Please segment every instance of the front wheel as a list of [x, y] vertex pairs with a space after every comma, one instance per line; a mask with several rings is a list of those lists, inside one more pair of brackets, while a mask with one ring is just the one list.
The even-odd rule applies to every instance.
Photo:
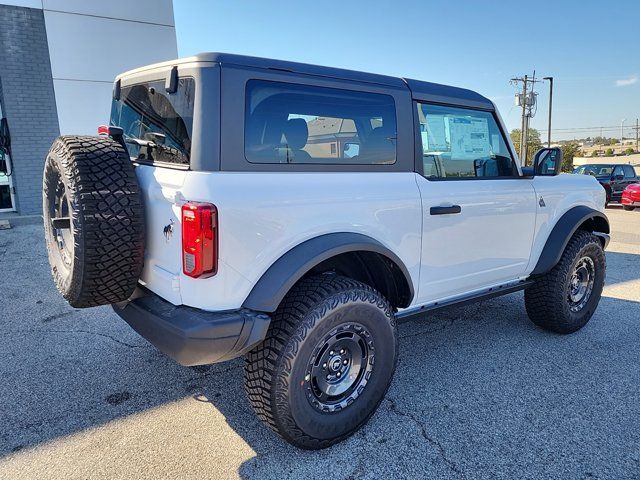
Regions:
[[525, 290], [525, 305], [528, 316], [535, 324], [544, 329], [563, 334], [572, 333], [584, 327], [592, 316], [599, 302], [604, 285], [606, 265], [604, 250], [598, 238], [590, 232], [578, 231], [570, 240], [559, 262], [552, 270], [536, 279], [534, 285]]
[[249, 400], [258, 417], [290, 443], [303, 449], [318, 449], [330, 446], [348, 437], [361, 427], [375, 411], [388, 389], [396, 366], [398, 346], [395, 319], [391, 306], [381, 294], [361, 282], [333, 274], [326, 274], [301, 280], [285, 298], [274, 315], [265, 341], [247, 355], [245, 370], [245, 386]]

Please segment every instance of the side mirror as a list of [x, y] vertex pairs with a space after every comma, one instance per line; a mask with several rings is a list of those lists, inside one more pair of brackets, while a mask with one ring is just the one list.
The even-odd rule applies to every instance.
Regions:
[[554, 176], [560, 173], [562, 162], [562, 152], [560, 148], [542, 148], [536, 152], [533, 163], [534, 169], [534, 175], [539, 176]]

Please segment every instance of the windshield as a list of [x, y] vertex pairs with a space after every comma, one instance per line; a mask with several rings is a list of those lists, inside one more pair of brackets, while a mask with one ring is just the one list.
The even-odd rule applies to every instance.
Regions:
[[[113, 99], [110, 124], [122, 128], [130, 155], [138, 161], [147, 162], [156, 162], [189, 165], [193, 119], [195, 82], [193, 78], [180, 78], [176, 92], [171, 94], [166, 92], [164, 80], [155, 81], [122, 87], [119, 100]], [[149, 142], [153, 142], [153, 148], [146, 146]]]
[[579, 174], [588, 174], [596, 176], [610, 176], [614, 167], [610, 165], [600, 164], [593, 164], [591, 165], [585, 165], [577, 167], [572, 173]]

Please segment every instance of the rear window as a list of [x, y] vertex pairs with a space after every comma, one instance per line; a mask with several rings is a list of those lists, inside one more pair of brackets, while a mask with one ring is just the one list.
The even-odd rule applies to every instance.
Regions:
[[597, 176], [607, 176], [612, 174], [613, 166], [609, 165], [599, 164], [592, 164], [590, 165], [586, 165], [580, 166], [575, 169], [573, 173], [580, 174], [587, 174]]
[[245, 156], [250, 163], [335, 164], [357, 165], [394, 164], [396, 160], [396, 119], [394, 98], [387, 95], [286, 83], [252, 80], [247, 83], [245, 122]]
[[[188, 165], [191, 151], [191, 144], [195, 90], [195, 82], [193, 78], [186, 77], [179, 79], [176, 93], [166, 93], [164, 80], [155, 81], [122, 87], [119, 100], [113, 100], [110, 123], [123, 129], [125, 138], [130, 155], [138, 161], [145, 162], [157, 162], [184, 165]], [[148, 142], [154, 142], [155, 147], [148, 146]]]

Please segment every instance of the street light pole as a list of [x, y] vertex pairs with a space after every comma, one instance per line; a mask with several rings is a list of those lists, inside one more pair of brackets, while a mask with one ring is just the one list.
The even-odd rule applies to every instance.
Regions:
[[553, 88], [553, 77], [544, 77], [544, 80], [548, 80], [550, 82], [549, 97], [549, 101], [548, 124], [548, 146], [550, 149], [551, 143], [551, 128], [552, 110]]

